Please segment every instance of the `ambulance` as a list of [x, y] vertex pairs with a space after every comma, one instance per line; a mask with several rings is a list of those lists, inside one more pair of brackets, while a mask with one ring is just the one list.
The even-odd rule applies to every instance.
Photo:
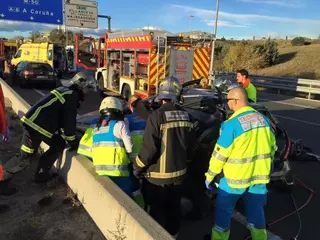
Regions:
[[12, 64], [16, 66], [21, 62], [25, 61], [36, 62], [47, 63], [52, 66], [53, 69], [57, 71], [63, 71], [67, 70], [67, 59], [66, 54], [65, 47], [60, 45], [47, 42], [42, 43], [25, 43], [21, 45], [11, 61]]

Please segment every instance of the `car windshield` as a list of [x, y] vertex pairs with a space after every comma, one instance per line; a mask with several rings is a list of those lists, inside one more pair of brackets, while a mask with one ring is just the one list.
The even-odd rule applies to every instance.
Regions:
[[35, 70], [48, 71], [53, 71], [52, 67], [48, 64], [38, 63], [29, 63], [28, 66], [28, 68]]

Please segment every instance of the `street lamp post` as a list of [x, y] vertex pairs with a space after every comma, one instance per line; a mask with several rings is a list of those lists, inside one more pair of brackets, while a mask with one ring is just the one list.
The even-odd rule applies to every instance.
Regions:
[[192, 45], [192, 31], [191, 33], [192, 29], [192, 20], [194, 17], [195, 16], [191, 15], [189, 17], [190, 20], [189, 25], [189, 31], [191, 43]]
[[189, 31], [191, 34], [192, 26], [192, 20], [194, 16], [192, 15], [190, 15], [189, 18]]
[[216, 3], [216, 12], [214, 28], [214, 34], [213, 39], [211, 45], [211, 57], [209, 73], [209, 81], [211, 86], [213, 87], [215, 82], [214, 64], [215, 48], [217, 30], [218, 18], [219, 8], [219, 4], [220, 0], [217, 0]]

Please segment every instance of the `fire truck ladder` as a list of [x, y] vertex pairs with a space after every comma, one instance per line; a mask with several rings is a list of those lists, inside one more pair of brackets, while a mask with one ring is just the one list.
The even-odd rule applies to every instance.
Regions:
[[[166, 72], [167, 51], [167, 38], [165, 37], [159, 37], [158, 35], [157, 39], [158, 43], [157, 50], [157, 70], [156, 87], [156, 94], [158, 94], [158, 88], [159, 78], [160, 74], [164, 76], [165, 76]], [[163, 64], [163, 72], [159, 72], [160, 65], [160, 61], [161, 59], [161, 64]]]

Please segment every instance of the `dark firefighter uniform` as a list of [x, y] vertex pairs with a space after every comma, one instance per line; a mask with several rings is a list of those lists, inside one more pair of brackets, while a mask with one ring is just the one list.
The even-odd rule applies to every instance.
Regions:
[[140, 177], [144, 174], [143, 191], [147, 205], [150, 207], [150, 215], [171, 234], [174, 235], [178, 234], [180, 223], [180, 202], [181, 196], [180, 191], [180, 187], [186, 176], [187, 170], [187, 152], [190, 140], [189, 136], [192, 126], [188, 113], [179, 106], [173, 102], [167, 102], [158, 109], [151, 113], [148, 119], [140, 152], [134, 162], [134, 171], [136, 176]]
[[49, 150], [44, 153], [41, 157], [37, 168], [36, 179], [39, 174], [49, 172], [53, 164], [62, 153], [66, 145], [66, 141], [70, 143], [71, 147], [76, 144], [75, 131], [76, 133], [76, 125], [77, 109], [79, 106], [81, 100], [83, 100], [83, 93], [75, 88], [73, 87], [60, 87], [52, 91], [42, 99], [34, 105], [31, 108], [21, 120], [23, 123], [24, 129], [21, 150], [21, 161], [34, 155], [37, 151], [41, 142], [45, 142], [49, 146]]

